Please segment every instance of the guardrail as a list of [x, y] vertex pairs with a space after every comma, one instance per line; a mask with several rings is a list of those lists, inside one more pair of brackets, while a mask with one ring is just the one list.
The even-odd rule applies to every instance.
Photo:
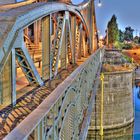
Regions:
[[64, 140], [79, 139], [81, 127], [82, 127], [82, 123], [87, 112], [88, 105], [90, 104], [90, 100], [93, 93], [93, 89], [99, 67], [101, 66], [104, 52], [104, 48], [100, 48], [102, 49], [99, 49], [93, 54], [81, 65], [67, 78], [41, 103], [32, 113], [28, 116], [12, 131], [3, 139], [6, 140], [26, 140], [30, 138], [39, 140], [41, 139], [46, 140], [59, 139]]

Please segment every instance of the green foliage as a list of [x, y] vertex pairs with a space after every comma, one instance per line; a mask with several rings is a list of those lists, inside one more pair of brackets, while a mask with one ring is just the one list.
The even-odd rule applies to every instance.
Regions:
[[122, 42], [116, 41], [114, 44], [115, 47], [119, 49], [132, 49], [133, 48], [132, 44], [130, 44], [126, 43], [126, 44]]
[[139, 37], [137, 36], [135, 36], [133, 40], [134, 42], [134, 43], [138, 44], [139, 42]]
[[110, 44], [114, 44], [117, 40], [118, 42], [119, 36], [119, 32], [118, 28], [117, 19], [115, 15], [113, 15], [110, 21], [109, 21], [107, 26], [108, 30], [108, 43]]
[[124, 36], [124, 40], [128, 41], [132, 41], [133, 40], [133, 36], [134, 28], [133, 30], [130, 26], [125, 28]]
[[132, 49], [133, 48], [132, 44], [123, 44], [125, 45], [121, 48], [124, 49]]
[[140, 44], [140, 37], [139, 36], [135, 36], [133, 40], [134, 43], [139, 44]]
[[119, 49], [123, 49], [125, 46], [125, 44], [121, 42], [117, 41], [114, 43], [114, 46]]
[[124, 31], [123, 33], [120, 29], [119, 32], [119, 41], [122, 42], [124, 41]]
[[131, 63], [132, 59], [126, 55], [123, 55], [123, 58], [129, 63]]
[[138, 44], [140, 44], [140, 38], [139, 36]]

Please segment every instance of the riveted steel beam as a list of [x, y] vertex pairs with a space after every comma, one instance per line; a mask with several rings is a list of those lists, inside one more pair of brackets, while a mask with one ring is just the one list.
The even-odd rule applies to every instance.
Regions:
[[[32, 84], [36, 84], [42, 86], [43, 84], [43, 82], [34, 64], [33, 60], [32, 60], [28, 51], [26, 47], [25, 46], [23, 38], [23, 31], [22, 31], [20, 32], [19, 32], [17, 40], [14, 45], [15, 45], [16, 53], [16, 58], [20, 67], [21, 67], [25, 75], [25, 76], [31, 85]], [[18, 39], [19, 37], [19, 41]]]
[[44, 80], [51, 79], [51, 69], [50, 71], [51, 67], [50, 60], [51, 57], [50, 54], [51, 56], [50, 43], [51, 36], [50, 29], [51, 31], [50, 27], [51, 28], [50, 24], [50, 20], [51, 20], [50, 16], [46, 16], [48, 17], [44, 17], [42, 20], [42, 77]]

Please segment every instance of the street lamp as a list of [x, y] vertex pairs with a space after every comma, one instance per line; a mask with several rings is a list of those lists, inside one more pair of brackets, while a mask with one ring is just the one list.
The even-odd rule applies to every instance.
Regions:
[[101, 7], [102, 5], [101, 0], [99, 0], [98, 5], [98, 7]]

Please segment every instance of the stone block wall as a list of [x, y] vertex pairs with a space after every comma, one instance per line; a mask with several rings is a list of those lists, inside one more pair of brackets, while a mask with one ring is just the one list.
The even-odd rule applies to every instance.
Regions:
[[[133, 122], [134, 116], [133, 109], [133, 105], [132, 86], [132, 82], [133, 72], [131, 71], [121, 71], [119, 72], [111, 72], [105, 73], [104, 84], [104, 106], [103, 121], [103, 125], [104, 129], [110, 129], [119, 128], [127, 125]], [[101, 101], [101, 90], [100, 86], [97, 94], [96, 97], [96, 102], [94, 106], [94, 110], [93, 111], [91, 120], [90, 129], [95, 130], [95, 129], [99, 130], [100, 128], [100, 115], [101, 109], [100, 111]]]
[[[133, 67], [128, 67], [121, 65], [128, 63], [123, 56], [121, 50], [106, 50], [104, 58], [104, 64], [106, 65], [103, 65], [102, 70], [104, 74], [104, 92], [103, 109], [104, 107], [103, 114], [103, 120], [104, 136], [104, 140], [122, 140], [120, 139], [127, 140], [131, 140], [133, 128], [134, 113], [133, 110], [133, 92], [132, 90], [134, 73], [133, 72]], [[101, 83], [98, 90], [98, 91], [96, 95], [95, 103], [93, 107], [93, 110], [91, 119], [91, 123], [89, 129], [88, 138], [86, 139], [95, 139], [100, 140], [99, 133], [100, 128], [101, 110]]]

